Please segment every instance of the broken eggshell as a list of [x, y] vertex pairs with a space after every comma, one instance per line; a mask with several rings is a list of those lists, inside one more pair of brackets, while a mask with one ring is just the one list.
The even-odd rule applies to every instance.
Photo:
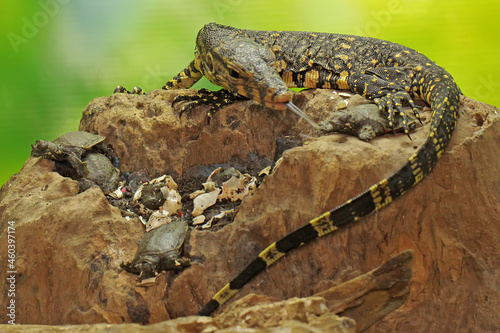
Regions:
[[171, 176], [165, 175], [163, 175], [150, 181], [148, 184], [161, 184], [168, 187], [170, 189], [177, 190], [178, 188], [178, 186]]
[[247, 174], [241, 175], [240, 173], [239, 177], [233, 176], [222, 184], [222, 194], [217, 198], [220, 200], [225, 199], [229, 199], [234, 202], [234, 201], [241, 200], [248, 195], [253, 193], [256, 188], [256, 178], [251, 176]]
[[108, 193], [107, 195], [115, 199], [121, 199], [124, 195], [125, 190], [124, 189], [124, 182], [120, 182], [119, 186], [118, 187], [115, 191]]
[[133, 197], [133, 202], [136, 203], [140, 201], [145, 207], [154, 210], [161, 208], [168, 211], [171, 214], [175, 214], [181, 207], [181, 199], [180, 195], [177, 191], [178, 186], [171, 176], [163, 175], [139, 186]]
[[182, 210], [181, 196], [177, 190], [175, 189], [171, 189], [167, 186], [165, 186], [160, 189], [162, 193], [165, 200], [161, 209], [168, 212], [169, 214], [173, 214], [177, 213], [181, 208]]
[[189, 193], [189, 198], [192, 200], [199, 196], [200, 195], [206, 193], [206, 191], [204, 190], [198, 190], [194, 192], [190, 194]]
[[[210, 228], [215, 220], [218, 220], [223, 218], [225, 216], [234, 213], [235, 210], [234, 209], [230, 209], [230, 210], [223, 211], [220, 213], [214, 216], [206, 223], [201, 226], [202, 229], [206, 229]], [[201, 214], [200, 216], [202, 216]]]
[[260, 171], [258, 175], [260, 177], [265, 175], [266, 176], [270, 174], [271, 172], [272, 166], [270, 166], [272, 165], [268, 166]]
[[161, 225], [172, 222], [171, 221], [169, 217], [169, 212], [164, 210], [160, 210], [152, 213], [147, 223], [146, 224], [146, 232], [147, 232], [161, 226]]
[[206, 217], [204, 215], [200, 215], [198, 216], [194, 218], [193, 218], [192, 222], [194, 222], [191, 224], [195, 225], [199, 225], [204, 223], [206, 219]]
[[216, 189], [216, 183], [213, 181], [208, 181], [204, 183], [201, 184], [204, 188], [205, 193], [206, 192], [210, 192]]
[[156, 280], [158, 276], [159, 275], [155, 276], [141, 280], [136, 284], [136, 286], [143, 287], [149, 287], [157, 284], [158, 283]]
[[135, 193], [134, 194], [133, 199], [133, 203], [137, 203], [140, 198], [141, 198], [142, 194], [143, 185], [140, 185], [137, 189]]
[[219, 171], [220, 173], [222, 169], [223, 168], [219, 167], [213, 171], [209, 176], [210, 177], [208, 177], [206, 182], [211, 182], [213, 177], [219, 173]]
[[222, 190], [218, 188], [213, 191], [208, 193], [206, 193], [202, 194], [196, 197], [193, 201], [194, 209], [193, 207], [192, 215], [195, 217], [202, 214], [204, 210], [211, 206], [215, 204], [218, 196], [221, 191]]
[[213, 172], [212, 174], [207, 181], [207, 182], [211, 181], [216, 183], [216, 187], [221, 187], [224, 182], [228, 180], [232, 177], [237, 177], [241, 176], [241, 173], [233, 167], [229, 167], [215, 174]]

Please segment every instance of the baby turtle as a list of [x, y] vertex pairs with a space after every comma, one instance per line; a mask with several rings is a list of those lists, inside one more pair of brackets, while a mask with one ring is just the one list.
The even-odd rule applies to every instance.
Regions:
[[100, 135], [96, 135], [82, 131], [75, 131], [64, 134], [52, 141], [38, 140], [32, 147], [31, 156], [40, 157], [57, 161], [68, 161], [74, 169], [79, 177], [83, 178], [88, 176], [89, 171], [86, 165], [82, 160], [85, 154], [91, 151], [101, 152], [108, 157], [116, 168], [118, 165], [118, 159], [112, 148], [104, 143], [105, 137]]
[[161, 226], [145, 233], [140, 242], [134, 258], [131, 262], [120, 264], [121, 268], [130, 273], [139, 275], [140, 280], [146, 279], [152, 277], [165, 270], [172, 270], [191, 265], [189, 259], [181, 257], [181, 248], [185, 240], [188, 228], [187, 222], [182, 219], [177, 219], [172, 222], [164, 224]]
[[85, 177], [77, 179], [81, 191], [84, 191], [95, 185], [100, 187], [104, 194], [114, 191], [118, 186], [120, 179], [119, 174], [119, 170], [113, 166], [109, 159], [101, 153], [91, 152], [84, 157], [83, 162], [87, 165], [88, 175]]
[[165, 198], [161, 190], [161, 188], [165, 186], [165, 184], [157, 183], [153, 183], [155, 184], [150, 184], [144, 185], [142, 190], [141, 197], [141, 201], [146, 207], [150, 209], [155, 210], [164, 204]]
[[[363, 140], [369, 141], [373, 139], [377, 136], [383, 135], [390, 132], [402, 132], [404, 128], [401, 117], [396, 117], [394, 126], [390, 127], [387, 115], [379, 110], [378, 106], [370, 102], [359, 96], [359, 99], [354, 98], [356, 95], [351, 98], [346, 110], [339, 110], [333, 113], [329, 119], [324, 121], [319, 125], [322, 130], [326, 132], [337, 132], [357, 136]], [[416, 121], [413, 117], [409, 117], [410, 121], [408, 126], [412, 131], [416, 126]]]
[[105, 194], [111, 192], [117, 188], [119, 181], [118, 159], [115, 153], [111, 147], [103, 142], [106, 137], [81, 131], [75, 131], [64, 134], [52, 141], [38, 140], [32, 147], [31, 156], [46, 158], [56, 161], [56, 171], [62, 175], [78, 181], [81, 192], [95, 185], [99, 186]]

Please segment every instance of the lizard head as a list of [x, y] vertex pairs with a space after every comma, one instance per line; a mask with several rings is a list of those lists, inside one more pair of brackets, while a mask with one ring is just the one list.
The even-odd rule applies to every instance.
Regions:
[[209, 81], [222, 87], [265, 105], [273, 109], [281, 110], [286, 108], [285, 104], [291, 100], [292, 93], [279, 75], [275, 54], [268, 48], [258, 44], [252, 40], [236, 33], [229, 38], [227, 34], [223, 35], [212, 32], [207, 34], [206, 30], [210, 27], [205, 26], [198, 34], [195, 63]]

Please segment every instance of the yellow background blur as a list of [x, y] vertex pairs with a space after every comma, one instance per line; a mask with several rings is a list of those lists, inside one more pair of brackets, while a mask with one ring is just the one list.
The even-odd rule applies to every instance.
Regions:
[[[110, 95], [116, 85], [121, 84], [128, 88], [138, 85], [147, 91], [159, 88], [192, 60], [196, 34], [204, 24], [213, 21], [242, 28], [266, 30], [301, 30], [362, 35], [390, 40], [418, 50], [445, 68], [453, 75], [464, 94], [489, 104], [500, 105], [500, 73], [498, 58], [500, 52], [498, 15], [500, 7], [499, 1], [486, 0], [468, 1], [395, 0], [307, 1], [217, 0], [205, 1], [185, 0], [181, 1], [73, 0], [9, 1], [2, 4], [0, 19], [1, 42], [0, 47], [0, 185], [21, 168], [31, 151], [30, 145], [38, 139], [52, 139], [64, 133], [78, 128], [81, 112], [92, 98]], [[194, 87], [214, 88], [204, 79]]]

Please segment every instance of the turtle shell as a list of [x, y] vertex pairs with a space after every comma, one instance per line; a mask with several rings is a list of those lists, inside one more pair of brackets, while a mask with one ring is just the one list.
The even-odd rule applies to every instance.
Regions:
[[181, 218], [165, 224], [146, 233], [141, 240], [136, 254], [134, 259], [142, 255], [156, 254], [163, 256], [170, 253], [174, 256], [179, 256], [180, 248], [184, 242], [188, 228], [187, 222]]
[[109, 159], [102, 154], [91, 152], [83, 161], [87, 163], [87, 168], [89, 172], [88, 176], [79, 180], [80, 188], [82, 192], [94, 185], [98, 185], [105, 194], [115, 190], [118, 186], [119, 182], [119, 170], [113, 166]]
[[72, 131], [74, 132], [69, 132], [62, 135], [53, 141], [57, 143], [66, 145], [85, 149], [89, 149], [99, 143], [105, 140], [105, 136], [97, 135], [82, 131]]
[[180, 251], [186, 237], [188, 226], [186, 221], [182, 219], [178, 219], [147, 232], [140, 241], [139, 246], [133, 260], [128, 263], [122, 263], [120, 266], [129, 273], [136, 274], [140, 274], [139, 279], [144, 279], [155, 276], [162, 271], [178, 269], [190, 265], [189, 259], [180, 257]]

